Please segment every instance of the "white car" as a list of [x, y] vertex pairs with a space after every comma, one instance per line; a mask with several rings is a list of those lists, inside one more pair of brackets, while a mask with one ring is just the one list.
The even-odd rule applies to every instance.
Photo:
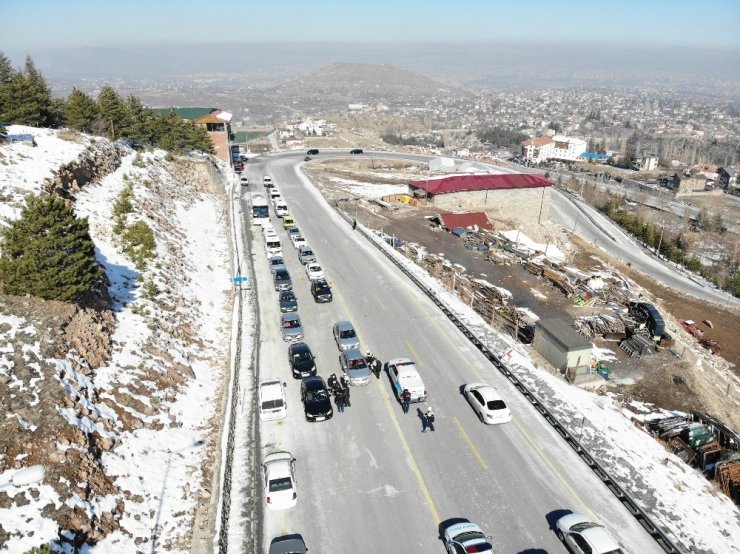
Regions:
[[408, 390], [411, 397], [411, 402], [424, 402], [427, 398], [427, 391], [414, 362], [407, 358], [396, 358], [388, 361], [387, 366], [388, 375], [394, 388], [394, 392], [399, 401], [404, 390]]
[[259, 385], [259, 400], [260, 420], [267, 421], [282, 419], [287, 416], [287, 402], [285, 392], [285, 383], [279, 379], [275, 378], [268, 378], [261, 381]]
[[270, 176], [265, 175], [264, 177], [263, 175], [263, 185], [265, 185], [265, 186], [269, 184], [271, 185], [272, 184], [272, 180]]
[[270, 199], [273, 203], [277, 200], [275, 199], [281, 198], [281, 194], [278, 189], [277, 187], [273, 186], [270, 190], [269, 197], [270, 195]]
[[490, 543], [491, 537], [485, 535], [479, 526], [468, 521], [463, 521], [454, 524], [446, 528], [444, 534], [444, 540], [446, 548], [449, 554], [479, 553], [482, 554], [495, 554], [492, 546]]
[[510, 410], [495, 388], [485, 383], [471, 383], [464, 386], [464, 395], [477, 414], [481, 422], [488, 424], [498, 424], [510, 422], [512, 418]]
[[273, 510], [280, 510], [294, 507], [297, 503], [297, 492], [295, 476], [295, 459], [290, 452], [281, 451], [269, 454], [265, 456], [263, 464], [265, 498], [268, 509]]
[[604, 527], [590, 520], [587, 516], [577, 513], [572, 513], [560, 518], [556, 523], [556, 532], [558, 536], [574, 554], [625, 554], [617, 542], [610, 536]]
[[286, 202], [278, 192], [276, 195], [272, 195], [270, 199], [273, 205], [273, 206], [277, 206], [279, 204], [283, 204]]
[[284, 217], [290, 213], [286, 204], [282, 203], [277, 203], [275, 206], [275, 215], [280, 218]]
[[308, 244], [305, 238], [301, 235], [291, 235], [290, 238], [293, 244], [296, 249], [300, 248], [300, 246], [304, 246]]
[[311, 281], [315, 280], [324, 279], [325, 275], [323, 270], [319, 264], [314, 262], [310, 262], [305, 265], [305, 270], [308, 277]]

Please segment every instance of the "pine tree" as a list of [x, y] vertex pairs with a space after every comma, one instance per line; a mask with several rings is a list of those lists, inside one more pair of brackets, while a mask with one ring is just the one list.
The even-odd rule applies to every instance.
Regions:
[[103, 273], [95, 258], [94, 245], [90, 237], [87, 220], [77, 218], [72, 208], [61, 199], [53, 195], [38, 196], [30, 195], [19, 219], [12, 222], [3, 233], [2, 253], [0, 257], [0, 281], [6, 294], [29, 294], [43, 298], [70, 301], [78, 298], [93, 287]]
[[77, 88], [74, 87], [64, 106], [64, 124], [68, 127], [85, 132], [90, 132], [93, 123], [98, 115], [98, 108], [96, 103], [93, 99]]
[[4, 53], [0, 50], [0, 86], [9, 82], [11, 78], [14, 71], [10, 61]]
[[153, 111], [149, 108], [143, 106], [139, 99], [130, 94], [125, 103], [126, 107], [128, 120], [130, 123], [130, 128], [127, 137], [136, 142], [152, 142], [153, 138], [153, 132], [152, 128], [154, 116]]
[[105, 125], [105, 135], [112, 139], [117, 139], [127, 135], [130, 126], [126, 106], [118, 93], [110, 85], [105, 85], [98, 96], [97, 102], [99, 115]]
[[23, 71], [8, 71], [6, 65], [7, 59], [0, 64], [0, 79], [8, 79], [2, 83], [2, 91], [0, 95], [0, 119], [14, 123], [39, 127], [51, 126], [54, 122], [54, 111], [53, 100], [48, 86], [44, 78], [36, 68], [32, 58], [28, 55]]

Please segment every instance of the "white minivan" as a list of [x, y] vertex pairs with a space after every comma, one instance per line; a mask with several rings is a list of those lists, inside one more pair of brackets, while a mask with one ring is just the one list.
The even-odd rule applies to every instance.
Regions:
[[284, 202], [280, 202], [276, 204], [275, 209], [275, 215], [280, 218], [285, 217], [283, 216], [289, 215], [289, 211], [287, 206]]
[[265, 237], [265, 248], [266, 254], [268, 258], [275, 256], [283, 256], [283, 251], [281, 243], [277, 235], [275, 234], [267, 234]]

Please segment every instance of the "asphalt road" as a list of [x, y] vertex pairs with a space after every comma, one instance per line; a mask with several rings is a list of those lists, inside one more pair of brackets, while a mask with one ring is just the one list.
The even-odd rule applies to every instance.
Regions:
[[[437, 309], [400, 272], [335, 213], [295, 168], [303, 155], [251, 159], [247, 166], [252, 190], [262, 191], [262, 174], [271, 174], [333, 286], [334, 302], [315, 305], [292, 244], [284, 244], [285, 258], [292, 276], [305, 332], [305, 340], [316, 354], [320, 376], [339, 371], [338, 354], [331, 332], [332, 323], [343, 318], [354, 322], [365, 350], [370, 349], [384, 361], [404, 355], [416, 360], [437, 417], [436, 431], [422, 434], [417, 409], [428, 405], [413, 405], [409, 414], [403, 415], [385, 375], [364, 387], [352, 387], [351, 407], [328, 422], [308, 423], [303, 416], [299, 382], [291, 378], [287, 361], [287, 344], [280, 341], [277, 293], [273, 290], [260, 231], [253, 232], [252, 246], [263, 331], [260, 338], [259, 379], [275, 375], [288, 382], [288, 417], [283, 421], [261, 423], [261, 454], [288, 449], [297, 459], [298, 505], [280, 512], [263, 511], [264, 551], [275, 536], [302, 534], [313, 553], [376, 553], [443, 552], [437, 524], [449, 518], [469, 518], [492, 536], [498, 553], [566, 552], [549, 526], [563, 510], [587, 512], [605, 524], [631, 553], [663, 552], [623, 507], [541, 417]], [[460, 394], [461, 384], [485, 380], [498, 388], [512, 409], [514, 421], [501, 426], [484, 426]]]

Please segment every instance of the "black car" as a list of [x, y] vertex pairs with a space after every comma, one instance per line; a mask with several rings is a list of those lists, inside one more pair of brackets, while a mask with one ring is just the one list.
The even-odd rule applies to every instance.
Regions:
[[291, 290], [282, 290], [280, 292], [279, 299], [280, 309], [282, 313], [288, 312], [292, 312], [297, 311], [298, 307], [297, 304], [297, 300], [293, 291]]
[[311, 159], [311, 157], [309, 156], [305, 156], [304, 161], [310, 161]]
[[357, 154], [363, 154], [363, 149], [356, 148], [351, 150], [350, 149], [350, 154], [354, 155]]
[[314, 155], [318, 155], [319, 153], [319, 149], [309, 149], [306, 154], [309, 156]]
[[288, 352], [289, 363], [294, 378], [303, 378], [315, 375], [317, 371], [314, 357], [307, 344], [303, 342], [299, 342], [289, 345]]
[[331, 290], [326, 280], [316, 280], [311, 282], [311, 292], [315, 301], [318, 303], [332, 302], [333, 298]]
[[304, 405], [305, 416], [308, 421], [321, 421], [329, 419], [333, 416], [333, 411], [328, 390], [322, 377], [318, 376], [303, 378], [301, 386], [301, 398]]

